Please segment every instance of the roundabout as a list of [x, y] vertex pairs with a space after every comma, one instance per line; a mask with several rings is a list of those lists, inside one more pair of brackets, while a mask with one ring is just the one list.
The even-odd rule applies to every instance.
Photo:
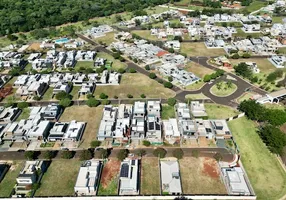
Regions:
[[220, 81], [213, 85], [210, 89], [210, 93], [213, 95], [220, 97], [224, 97], [228, 96], [232, 94], [238, 89], [237, 85], [233, 83], [230, 81]]

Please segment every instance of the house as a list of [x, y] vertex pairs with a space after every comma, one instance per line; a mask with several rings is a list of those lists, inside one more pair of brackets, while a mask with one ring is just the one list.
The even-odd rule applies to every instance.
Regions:
[[24, 168], [20, 171], [20, 173], [16, 179], [17, 183], [14, 189], [15, 189], [15, 196], [20, 197], [25, 197], [30, 191], [31, 193], [33, 189], [32, 185], [36, 183], [41, 175], [41, 173], [43, 173], [45, 169], [44, 165], [44, 161], [26, 161]]
[[70, 84], [66, 82], [58, 82], [53, 89], [53, 95], [55, 95], [59, 93], [60, 92], [64, 92], [68, 93], [70, 92], [72, 88]]
[[245, 64], [249, 67], [247, 68], [251, 69], [251, 71], [255, 74], [260, 73], [260, 70], [255, 62], [245, 62]]
[[161, 110], [161, 106], [159, 101], [148, 101], [147, 104], [147, 126], [146, 139], [150, 141], [151, 142], [161, 142], [162, 140], [162, 131], [161, 124], [162, 124], [161, 120], [161, 116], [160, 112]]
[[286, 56], [280, 55], [282, 56], [278, 55], [272, 55], [274, 56], [270, 56], [272, 57], [267, 59], [277, 68], [285, 68], [286, 66]]
[[[41, 97], [44, 94], [48, 87], [47, 83], [35, 81], [31, 83], [27, 89], [29, 94], [29, 95]], [[18, 94], [17, 91], [16, 94]], [[25, 92], [24, 95], [25, 97]]]
[[178, 103], [176, 106], [177, 117], [179, 122], [186, 120], [190, 120], [191, 119], [190, 110], [189, 106], [185, 103]]
[[178, 127], [177, 119], [173, 118], [168, 119], [170, 120], [163, 120], [163, 129], [165, 137], [165, 139], [169, 141], [173, 139], [180, 139], [180, 135], [181, 135], [179, 130]]
[[20, 115], [21, 111], [20, 109], [16, 107], [17, 108], [8, 107], [6, 108], [2, 106], [0, 106], [0, 123], [7, 123], [12, 122]]
[[121, 162], [120, 172], [119, 181], [119, 195], [139, 195], [139, 183], [140, 179], [139, 172], [139, 166], [138, 159], [125, 159], [125, 160]]
[[84, 82], [81, 86], [80, 90], [78, 91], [78, 95], [80, 96], [89, 94], [93, 94], [95, 87], [95, 83], [93, 82]]
[[76, 86], [81, 86], [83, 83], [87, 78], [85, 74], [80, 73], [76, 73], [74, 76], [73, 80], [72, 81], [73, 85]]
[[40, 45], [40, 48], [45, 49], [55, 49], [55, 44], [53, 43], [51, 43], [47, 41], [43, 41]]
[[166, 48], [180, 49], [180, 42], [178, 40], [174, 40], [172, 41], [166, 41], [164, 45]]
[[51, 125], [50, 121], [49, 121], [43, 120], [45, 121], [40, 121], [40, 123], [32, 128], [33, 129], [28, 130], [28, 132], [26, 134], [27, 138], [31, 141], [32, 140], [42, 140], [47, 139]]
[[27, 75], [20, 75], [20, 77], [19, 75], [13, 85], [14, 88], [21, 87], [19, 86], [24, 86], [28, 81], [29, 80], [29, 76]]
[[42, 118], [46, 120], [57, 120], [59, 117], [61, 113], [61, 109], [59, 105], [55, 104], [49, 104], [48, 106], [44, 107], [43, 112], [41, 114]]
[[146, 128], [145, 130], [146, 124], [146, 106], [145, 102], [141, 102], [137, 101], [134, 103], [133, 110], [133, 116], [131, 126], [131, 139], [134, 140], [143, 139], [145, 136]]
[[179, 165], [177, 161], [165, 160], [160, 160], [161, 185], [161, 189], [163, 194], [175, 195], [179, 195], [182, 194], [181, 180], [180, 175]]
[[253, 194], [248, 180], [247, 179], [246, 174], [242, 168], [240, 167], [222, 167], [221, 170], [223, 177], [223, 179], [227, 189], [229, 195], [242, 196], [248, 196]]
[[97, 137], [99, 141], [103, 141], [107, 139], [108, 140], [112, 140], [115, 127], [115, 122], [118, 110], [118, 108], [111, 105], [108, 105], [104, 107], [103, 112], [102, 120], [101, 120], [98, 132]]
[[215, 58], [214, 57], [214, 61], [216, 65], [228, 68], [231, 68], [232, 66], [230, 61], [224, 56], [220, 56]]
[[33, 63], [31, 62], [34, 61], [36, 59], [40, 58], [42, 54], [40, 53], [31, 53], [28, 58], [29, 59], [27, 59], [29, 63]]
[[84, 130], [86, 122], [78, 122], [74, 120], [70, 121], [72, 122], [56, 122], [53, 126], [48, 137], [48, 140], [51, 141], [78, 141], [80, 140]]
[[207, 114], [203, 103], [201, 103], [198, 101], [191, 101], [190, 106], [192, 115], [195, 117], [202, 117], [207, 116]]
[[117, 115], [115, 129], [113, 138], [115, 144], [119, 143], [119, 144], [123, 141], [128, 141], [130, 137], [130, 128], [132, 113], [133, 107], [132, 105], [124, 104], [120, 104], [118, 108], [118, 113]]
[[102, 165], [101, 161], [93, 160], [87, 160], [81, 165], [77, 178], [74, 188], [75, 193], [80, 196], [84, 196], [95, 195], [97, 191], [99, 184], [100, 173], [101, 171]]
[[231, 138], [232, 136], [232, 135], [228, 126], [226, 120], [210, 120], [210, 121], [212, 125], [213, 131], [214, 129], [216, 139], [222, 139]]
[[94, 65], [95, 67], [104, 66], [107, 60], [108, 59], [102, 58], [97, 57], [95, 61], [94, 60]]

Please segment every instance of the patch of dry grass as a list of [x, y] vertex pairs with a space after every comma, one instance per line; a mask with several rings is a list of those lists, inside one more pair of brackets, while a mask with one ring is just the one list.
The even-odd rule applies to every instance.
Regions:
[[158, 159], [156, 158], [149, 158], [145, 157], [147, 158], [142, 158], [141, 163], [142, 163], [141, 170], [141, 194], [147, 195], [160, 194], [160, 190], [159, 173], [159, 168]]
[[181, 42], [181, 47], [180, 52], [185, 53], [189, 56], [219, 56], [224, 55], [227, 53], [222, 49], [210, 49], [206, 48], [205, 44], [202, 42], [183, 42], [182, 44]]
[[210, 69], [198, 64], [199, 63], [192, 62], [188, 62], [188, 63], [185, 68], [186, 71], [194, 73], [194, 74], [200, 78], [202, 78], [206, 75], [208, 74], [212, 74], [214, 71]]

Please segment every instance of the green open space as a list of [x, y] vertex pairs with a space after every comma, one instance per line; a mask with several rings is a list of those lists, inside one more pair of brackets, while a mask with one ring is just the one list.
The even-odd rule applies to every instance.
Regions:
[[235, 84], [231, 84], [229, 87], [227, 84], [227, 82], [223, 81], [224, 82], [220, 82], [214, 85], [210, 88], [210, 92], [214, 95], [216, 96], [223, 97], [228, 96], [232, 94], [237, 90], [237, 86]]
[[112, 42], [115, 42], [114, 35], [115, 32], [108, 32], [110, 33], [106, 33], [105, 36], [99, 37], [94, 39], [95, 41], [99, 43], [103, 43], [109, 46]]
[[205, 108], [209, 119], [227, 119], [227, 118], [235, 116], [239, 114], [239, 112], [238, 111], [227, 106], [221, 105], [219, 104], [205, 103]]
[[21, 113], [17, 119], [17, 121], [19, 121], [23, 119], [28, 119], [30, 114], [30, 109], [28, 108], [24, 108]]
[[78, 61], [75, 66], [74, 69], [77, 71], [82, 70], [80, 69], [94, 68], [94, 64], [93, 66], [94, 63], [91, 61]]
[[208, 97], [201, 93], [197, 93], [199, 94], [189, 94], [185, 96], [186, 99], [191, 100], [207, 99], [210, 99]]
[[250, 5], [245, 7], [245, 8], [248, 12], [252, 12], [260, 9], [261, 8], [266, 6], [267, 4], [267, 2], [265, 1], [260, 1], [257, 0], [253, 1]]
[[149, 40], [158, 41], [162, 41], [165, 39], [160, 39], [155, 35], [151, 35], [151, 34], [150, 30], [134, 30], [130, 33], [133, 33], [143, 38]]
[[22, 169], [24, 162], [22, 161], [13, 161], [13, 162], [8, 171], [5, 175], [3, 179], [0, 184], [0, 197], [3, 198], [7, 197], [6, 198], [10, 197], [11, 194], [14, 186], [15, 186], [16, 182], [16, 178], [17, 178], [19, 174], [21, 169]]
[[42, 100], [48, 101], [46, 100], [52, 100], [53, 92], [53, 87], [49, 87], [46, 91], [42, 97]]
[[286, 174], [279, 163], [277, 157], [270, 152], [260, 138], [256, 131], [257, 128], [255, 123], [245, 117], [244, 117], [228, 122], [229, 127], [235, 140], [238, 145], [241, 155], [241, 159], [248, 176], [257, 196], [257, 199], [261, 199], [275, 200], [280, 198], [286, 194]]
[[166, 120], [170, 118], [175, 118], [175, 110], [173, 106], [170, 106], [166, 104], [165, 104], [163, 105], [162, 106], [162, 110], [161, 117], [164, 121], [166, 118]]
[[56, 160], [52, 161], [46, 173], [44, 174], [42, 179], [40, 188], [36, 191], [35, 196], [73, 196], [74, 194], [74, 188], [79, 170], [82, 162], [76, 159], [71, 159], [69, 160]]
[[114, 57], [106, 53], [102, 52], [98, 52], [97, 55], [97, 57], [102, 58], [104, 58], [108, 60], [106, 61], [111, 61], [112, 63], [112, 68], [113, 70], [117, 70], [122, 68], [125, 69], [127, 68], [127, 64], [120, 61], [116, 59], [114, 59]]
[[233, 36], [245, 38], [248, 36], [250, 36], [254, 38], [257, 38], [263, 36], [263, 35], [261, 32], [257, 33], [247, 33], [242, 30], [240, 29], [242, 28], [237, 28], [236, 31], [237, 29], [237, 33], [234, 33]]
[[180, 52], [183, 53], [187, 54], [189, 56], [218, 56], [225, 55], [226, 53], [222, 48], [212, 49], [208, 49], [203, 42], [182, 42]]

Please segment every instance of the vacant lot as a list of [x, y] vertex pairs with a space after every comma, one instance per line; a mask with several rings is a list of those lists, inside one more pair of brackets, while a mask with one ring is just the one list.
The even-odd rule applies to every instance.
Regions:
[[74, 159], [70, 159], [72, 160], [56, 160], [52, 161], [47, 171], [44, 175], [41, 182], [41, 186], [36, 192], [35, 196], [72, 196], [74, 193], [74, 188], [76, 181], [79, 169], [80, 169], [81, 161]]
[[91, 108], [87, 106], [75, 106], [77, 105], [70, 107], [66, 108], [64, 112], [60, 118], [60, 121], [68, 121], [75, 120], [85, 122], [87, 123], [85, 129], [80, 145], [80, 147], [84, 148], [88, 148], [90, 146], [90, 142], [94, 140], [96, 140], [97, 133], [102, 115], [102, 106], [96, 107]]
[[93, 62], [91, 61], [78, 61], [75, 66], [75, 70], [77, 71], [89, 68], [93, 68]]
[[248, 59], [230, 59], [230, 61], [232, 64], [234, 66], [242, 62], [255, 62], [257, 65], [261, 72], [261, 73], [268, 74], [276, 70], [275, 66], [267, 59], [250, 58]]
[[146, 76], [142, 74], [136, 73], [132, 74], [128, 73], [124, 73], [126, 74], [123, 74], [122, 79], [120, 85], [110, 86], [98, 86], [95, 90], [95, 96], [98, 97], [101, 93], [105, 93], [106, 94], [111, 98], [115, 97], [113, 96], [117, 96], [120, 98], [127, 98], [127, 94], [131, 94], [135, 98], [140, 98], [140, 95], [143, 94], [150, 98], [167, 98], [172, 97], [176, 94], [171, 90], [166, 88], [165, 89], [163, 85], [158, 83], [157, 81], [153, 80]]
[[214, 104], [206, 103], [205, 106], [206, 111], [208, 115], [209, 119], [226, 119], [228, 118], [236, 115], [240, 113], [239, 112], [231, 108], [232, 107], [225, 106], [218, 104]]
[[185, 70], [193, 73], [197, 76], [201, 78], [202, 78], [206, 75], [208, 74], [212, 74], [214, 71], [210, 69], [198, 64], [199, 63], [192, 62], [188, 62], [187, 66], [186, 66]]
[[181, 42], [181, 47], [180, 51], [183, 53], [185, 53], [189, 56], [219, 56], [224, 55], [226, 54], [224, 50], [222, 49], [210, 49], [206, 48], [205, 44], [202, 42], [183, 42], [182, 44]]
[[106, 53], [102, 52], [98, 52], [97, 55], [97, 57], [102, 58], [108, 59], [106, 60], [108, 61], [112, 61], [112, 68], [113, 70], [117, 70], [122, 68], [125, 69], [127, 68], [127, 64], [124, 63], [119, 61], [120, 60], [114, 59], [114, 57]]
[[271, 154], [270, 152], [260, 138], [256, 131], [256, 126], [254, 122], [243, 117], [232, 121], [228, 123], [234, 137], [234, 138], [238, 145], [240, 150], [242, 162], [252, 185], [259, 200], [260, 199], [265, 199], [272, 200], [281, 198], [282, 196], [286, 194], [286, 175], [279, 163], [275, 155]]
[[157, 41], [163, 41], [163, 39], [158, 39], [158, 37], [154, 35], [151, 35], [151, 34], [150, 30], [135, 30], [130, 33], [133, 33], [145, 39]]
[[161, 113], [162, 117], [161, 115], [162, 119], [176, 118], [175, 117], [175, 110], [173, 106], [170, 106], [166, 104], [164, 105], [162, 105], [162, 115]]
[[160, 194], [160, 189], [159, 170], [158, 159], [156, 158], [144, 158], [142, 159], [141, 174], [141, 188], [140, 193], [144, 195]]
[[109, 46], [111, 43], [115, 41], [114, 37], [114, 33], [116, 32], [108, 32], [110, 33], [106, 33], [106, 35], [102, 37], [95, 38], [94, 40], [99, 43], [101, 42], [104, 43]]
[[120, 166], [120, 161], [116, 160], [110, 160], [104, 165], [102, 173], [99, 187], [98, 191], [98, 195], [117, 195], [118, 193], [118, 181]]
[[182, 181], [182, 188], [184, 194], [227, 194], [226, 188], [220, 178], [219, 168], [216, 161], [211, 158], [206, 158], [202, 157], [198, 158], [191, 157], [187, 157], [179, 161], [180, 165], [180, 169]]
[[12, 191], [14, 186], [16, 183], [16, 179], [18, 176], [24, 164], [24, 162], [22, 161], [13, 161], [13, 163], [4, 177], [0, 184], [0, 197], [2, 198], [7, 197], [5, 198], [10, 197]]

